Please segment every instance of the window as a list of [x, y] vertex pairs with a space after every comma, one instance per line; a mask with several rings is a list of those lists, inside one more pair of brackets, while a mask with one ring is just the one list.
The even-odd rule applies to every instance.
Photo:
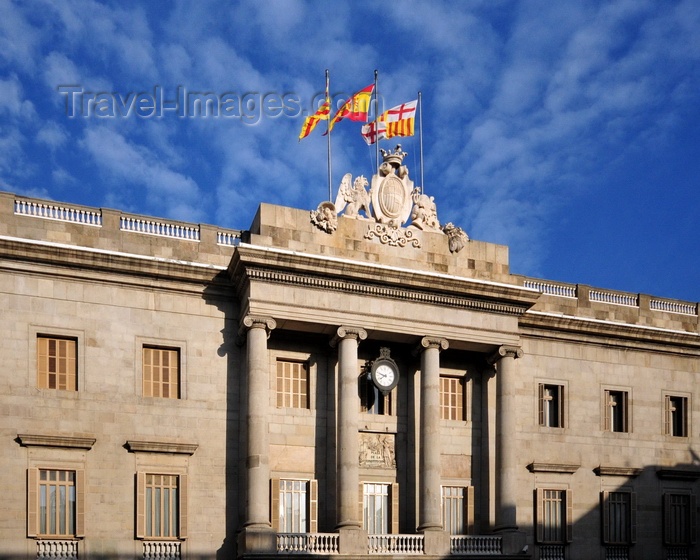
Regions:
[[28, 472], [28, 536], [44, 538], [74, 538], [84, 536], [84, 515], [83, 506], [84, 470], [71, 470], [30, 468]]
[[440, 383], [441, 409], [441, 419], [466, 421], [465, 381], [463, 377], [454, 377], [440, 376]]
[[602, 492], [603, 508], [603, 539], [605, 544], [620, 545], [628, 545], [636, 542], [636, 494], [632, 492], [620, 491]]
[[564, 544], [572, 541], [573, 517], [572, 491], [560, 489], [536, 489], [536, 507], [537, 541], [541, 544]]
[[360, 393], [361, 411], [371, 414], [382, 415], [394, 415], [394, 396], [396, 389], [388, 393], [384, 394], [375, 386], [373, 382], [367, 379], [365, 375], [360, 378]]
[[308, 401], [309, 376], [307, 363], [303, 362], [298, 362], [279, 360], [277, 362], [277, 407], [282, 408], [309, 408]]
[[37, 335], [37, 383], [39, 388], [77, 391], [77, 339], [63, 338]]
[[696, 542], [697, 513], [695, 496], [690, 494], [668, 493], [663, 496], [664, 538], [664, 544], [674, 546], [687, 546]]
[[363, 528], [369, 534], [390, 534], [398, 533], [398, 484], [374, 483], [364, 483], [362, 500], [363, 506]]
[[178, 399], [180, 395], [180, 354], [178, 349], [144, 346], [143, 351], [143, 396], [150, 397], [157, 397]]
[[616, 390], [605, 390], [604, 398], [605, 422], [605, 430], [611, 432], [629, 432], [628, 392]]
[[538, 407], [539, 425], [544, 427], [557, 428], [564, 428], [564, 386], [553, 384], [539, 384], [538, 389]]
[[442, 486], [442, 517], [443, 527], [449, 534], [456, 535], [472, 534], [473, 530], [473, 521], [474, 515], [473, 511], [474, 499], [473, 487]]
[[145, 539], [183, 539], [186, 535], [187, 521], [186, 492], [186, 475], [139, 472], [137, 476], [137, 537]]
[[664, 434], [677, 437], [688, 437], [688, 398], [683, 396], [665, 395], [664, 414]]
[[296, 533], [317, 532], [317, 480], [272, 479], [272, 486], [271, 497], [273, 502], [271, 510], [273, 518], [272, 523], [273, 528], [276, 532], [287, 533]]

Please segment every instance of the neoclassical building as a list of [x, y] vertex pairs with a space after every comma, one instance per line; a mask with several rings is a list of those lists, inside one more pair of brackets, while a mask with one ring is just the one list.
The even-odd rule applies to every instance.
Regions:
[[469, 239], [459, 226], [439, 223], [434, 201], [411, 183], [399, 151], [384, 152], [384, 163], [371, 180], [345, 178], [337, 199], [311, 211], [261, 204], [247, 232], [0, 194], [1, 422], [0, 558], [163, 559], [392, 556], [561, 559], [692, 559], [700, 553], [696, 543], [700, 437], [700, 333], [697, 303], [523, 277], [509, 271], [507, 247]]

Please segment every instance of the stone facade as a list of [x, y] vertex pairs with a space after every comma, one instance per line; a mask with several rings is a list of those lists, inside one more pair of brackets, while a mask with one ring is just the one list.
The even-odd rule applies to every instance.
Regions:
[[[0, 515], [0, 558], [200, 558], [271, 557], [283, 554], [359, 556], [370, 554], [523, 558], [694, 558], [700, 460], [697, 456], [700, 414], [696, 377], [700, 372], [700, 331], [697, 304], [523, 277], [509, 271], [507, 247], [471, 240], [459, 251], [450, 251], [445, 233], [402, 227], [418, 245], [385, 243], [370, 234], [372, 221], [339, 216], [333, 227], [319, 228], [307, 211], [262, 204], [248, 232], [166, 221], [109, 210], [57, 204], [0, 192], [0, 304], [4, 319], [0, 352], [3, 509]], [[67, 536], [36, 528], [37, 472], [76, 472], [76, 528]], [[172, 475], [178, 482], [177, 529], [167, 538], [143, 531], [142, 475]], [[77, 390], [38, 388], [38, 337], [73, 341], [77, 349]], [[179, 398], [145, 397], [143, 348], [170, 349], [178, 355]], [[284, 481], [303, 481], [306, 510], [303, 531], [282, 530], [287, 513], [280, 504]], [[386, 348], [398, 367], [400, 382], [388, 397], [374, 390], [367, 371]], [[387, 491], [385, 536], [370, 534], [362, 493], [377, 487]], [[449, 535], [445, 530], [441, 493], [445, 487], [464, 490], [460, 503], [464, 535]], [[446, 401], [447, 387], [460, 388], [460, 403]], [[669, 497], [682, 497], [671, 517]]]

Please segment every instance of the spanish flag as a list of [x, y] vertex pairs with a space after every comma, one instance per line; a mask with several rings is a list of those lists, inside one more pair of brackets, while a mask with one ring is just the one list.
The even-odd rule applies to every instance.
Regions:
[[361, 90], [348, 99], [336, 113], [330, 122], [328, 131], [332, 130], [335, 123], [345, 118], [355, 121], [367, 122], [368, 114], [372, 94], [374, 90], [374, 83]]
[[314, 115], [306, 117], [299, 136], [299, 141], [309, 135], [317, 125], [320, 120], [328, 120], [330, 112], [330, 102], [328, 97], [321, 105]]

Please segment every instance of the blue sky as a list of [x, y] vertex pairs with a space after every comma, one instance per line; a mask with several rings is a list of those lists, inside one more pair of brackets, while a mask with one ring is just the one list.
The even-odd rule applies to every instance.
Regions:
[[[700, 189], [700, 4], [695, 0], [531, 1], [527, 0], [352, 2], [314, 2], [301, 0], [100, 2], [92, 0], [0, 0], [0, 190], [85, 205], [116, 208], [140, 214], [247, 229], [260, 201], [312, 210], [328, 197], [326, 143], [320, 128], [298, 143], [303, 116], [324, 86], [325, 68], [330, 70], [332, 93], [349, 94], [373, 82], [375, 68], [379, 73], [379, 92], [386, 108], [415, 98], [420, 89], [423, 101], [424, 191], [435, 197], [440, 221], [459, 224], [472, 238], [509, 245], [512, 273], [693, 301], [700, 301]], [[361, 140], [358, 123], [343, 121], [332, 131], [333, 193], [345, 173], [372, 175], [374, 151]], [[209, 92], [235, 109], [217, 116], [182, 116], [182, 108], [157, 111], [147, 103], [150, 96], [174, 104], [181, 92]], [[412, 176], [419, 183], [418, 139], [402, 138]], [[235, 111], [237, 97], [249, 104]]]

